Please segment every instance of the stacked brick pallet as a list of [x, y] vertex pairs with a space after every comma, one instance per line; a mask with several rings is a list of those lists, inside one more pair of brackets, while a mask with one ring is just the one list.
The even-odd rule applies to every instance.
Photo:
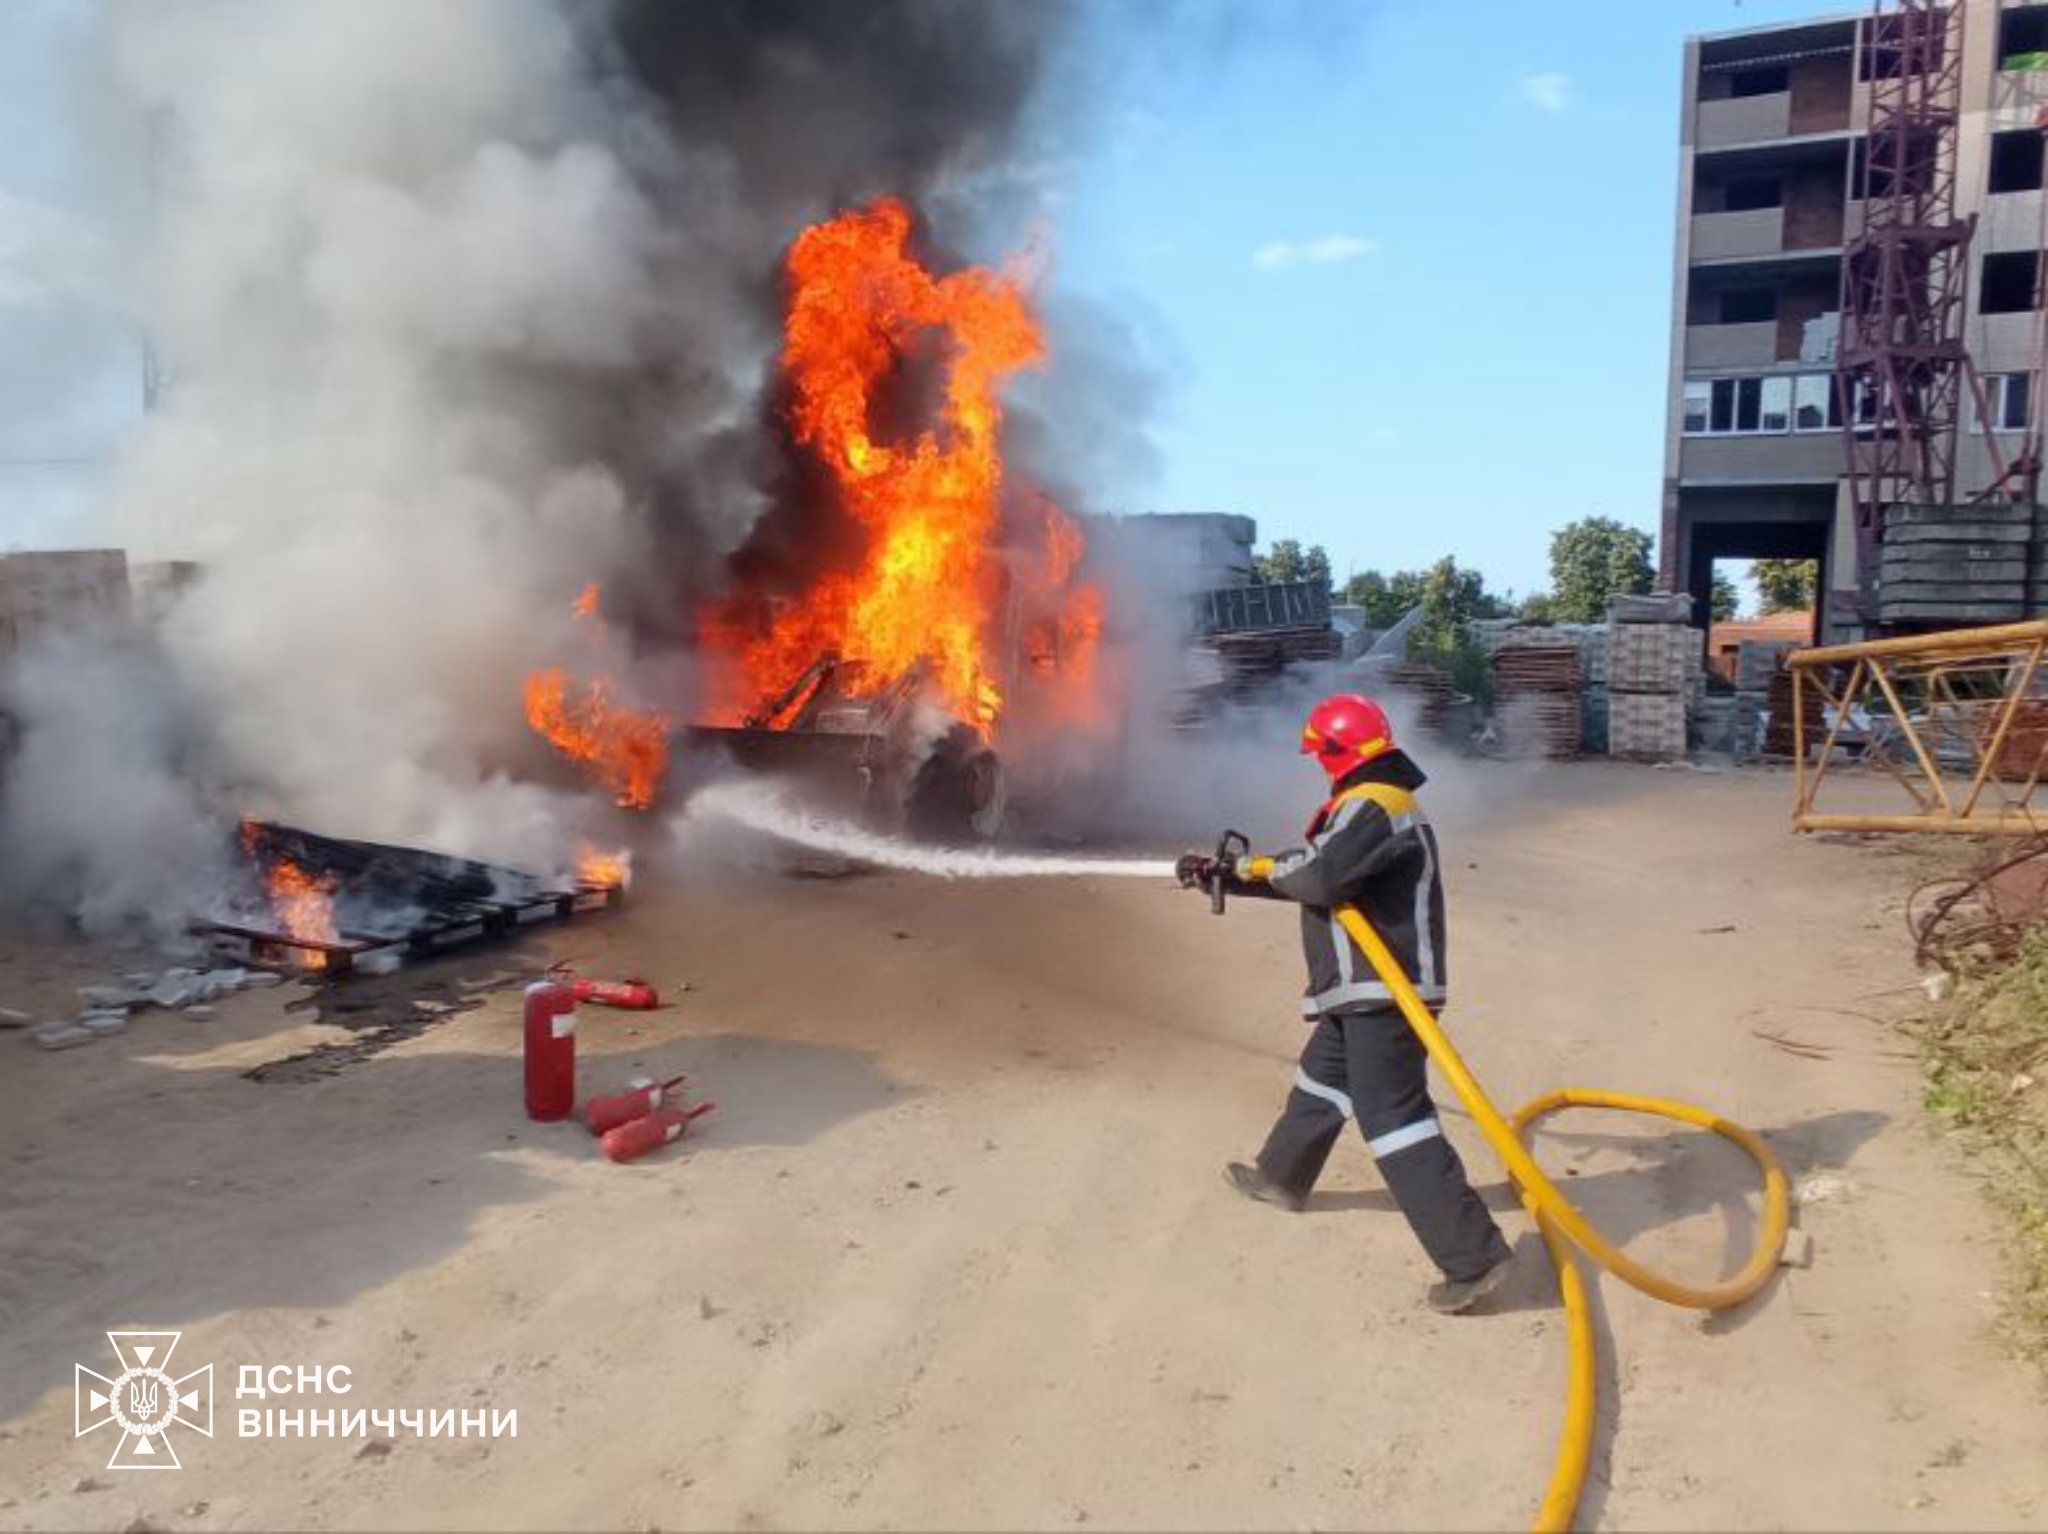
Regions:
[[2035, 508], [2024, 504], [1987, 502], [1954, 506], [1901, 504], [1888, 509], [1880, 561], [1879, 621], [1925, 628], [2019, 621], [2028, 609], [2031, 579], [2037, 569], [2048, 575], [2048, 561], [2035, 552]]
[[1688, 709], [1694, 674], [1700, 671], [1704, 636], [1687, 623], [1690, 603], [1681, 598], [1622, 598], [1614, 604], [1608, 649], [1608, 739], [1610, 755], [1634, 760], [1673, 761], [1685, 758], [1688, 741]]
[[1547, 757], [1557, 761], [1579, 756], [1583, 732], [1580, 646], [1571, 635], [1560, 635], [1549, 642], [1529, 640], [1504, 645], [1492, 656], [1495, 716], [1502, 749], [1509, 757]]

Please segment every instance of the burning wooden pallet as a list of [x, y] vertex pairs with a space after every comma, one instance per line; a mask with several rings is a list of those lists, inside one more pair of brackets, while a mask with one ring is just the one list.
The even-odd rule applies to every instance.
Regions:
[[252, 878], [252, 891], [221, 916], [196, 927], [220, 956], [252, 968], [338, 977], [375, 963], [432, 955], [464, 944], [619, 905], [624, 884], [578, 880], [569, 888], [556, 887], [531, 873], [424, 850], [332, 838], [277, 824], [248, 821], [241, 826], [239, 850]]

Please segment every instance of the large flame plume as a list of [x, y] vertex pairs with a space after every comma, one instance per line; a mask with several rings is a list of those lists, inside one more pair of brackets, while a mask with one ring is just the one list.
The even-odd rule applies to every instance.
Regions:
[[[841, 507], [865, 535], [858, 567], [823, 575], [794, 602], [769, 612], [735, 602], [704, 624], [710, 647], [732, 661], [723, 699], [730, 714], [779, 694], [828, 652], [853, 667], [863, 689], [878, 690], [923, 664], [937, 697], [955, 717], [990, 734], [1003, 710], [1012, 668], [1001, 653], [1006, 603], [1021, 596], [997, 552], [1000, 534], [1002, 387], [1011, 374], [1045, 360], [1045, 342], [1019, 274], [972, 267], [937, 277], [911, 252], [912, 215], [900, 201], [886, 199], [812, 226], [799, 235], [788, 257], [789, 300], [782, 361], [790, 385], [792, 431], [829, 471]], [[1058, 600], [1076, 608], [1032, 625], [1033, 644], [1067, 656], [1092, 646], [1100, 630], [1100, 594], [1066, 592], [1083, 547], [1077, 526], [1046, 501], [1045, 535], [1062, 549], [1041, 563], [1057, 566]], [[877, 398], [910, 356], [938, 341], [945, 374], [930, 424], [901, 441], [877, 436]]]

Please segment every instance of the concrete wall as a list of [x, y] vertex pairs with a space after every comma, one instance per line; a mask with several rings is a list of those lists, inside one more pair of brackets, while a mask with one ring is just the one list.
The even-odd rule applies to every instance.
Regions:
[[1781, 207], [1703, 213], [1693, 217], [1691, 237], [1692, 259], [1698, 261], [1777, 254], [1785, 248], [1785, 209]]
[[1754, 143], [1786, 136], [1790, 131], [1790, 96], [1789, 92], [1768, 95], [1697, 102], [1696, 148], [1715, 149]]
[[1689, 372], [1768, 369], [1776, 360], [1780, 326], [1774, 320], [1748, 324], [1691, 326], [1684, 329], [1684, 350]]
[[1681, 481], [1749, 481], [1764, 485], [1798, 482], [1829, 483], [1843, 471], [1845, 448], [1842, 436], [1834, 431], [1797, 434], [1684, 438], [1680, 455]]

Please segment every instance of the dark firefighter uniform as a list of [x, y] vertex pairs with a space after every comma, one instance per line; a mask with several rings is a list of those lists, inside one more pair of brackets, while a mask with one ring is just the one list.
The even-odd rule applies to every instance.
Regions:
[[1282, 1114], [1257, 1158], [1258, 1172], [1298, 1206], [1314, 1186], [1346, 1120], [1355, 1118], [1384, 1181], [1428, 1254], [1451, 1283], [1471, 1281], [1507, 1260], [1510, 1249], [1443, 1132], [1427, 1086], [1427, 1055], [1364, 955], [1336, 919], [1333, 907], [1353, 903], [1378, 932], [1433, 1011], [1447, 1000], [1447, 933], [1436, 836], [1414, 796], [1426, 775], [1400, 750], [1389, 750], [1342, 776], [1310, 825], [1306, 845], [1271, 858], [1241, 858], [1230, 882], [1246, 894], [1267, 894], [1298, 902], [1309, 978], [1302, 1011], [1315, 1024]]

